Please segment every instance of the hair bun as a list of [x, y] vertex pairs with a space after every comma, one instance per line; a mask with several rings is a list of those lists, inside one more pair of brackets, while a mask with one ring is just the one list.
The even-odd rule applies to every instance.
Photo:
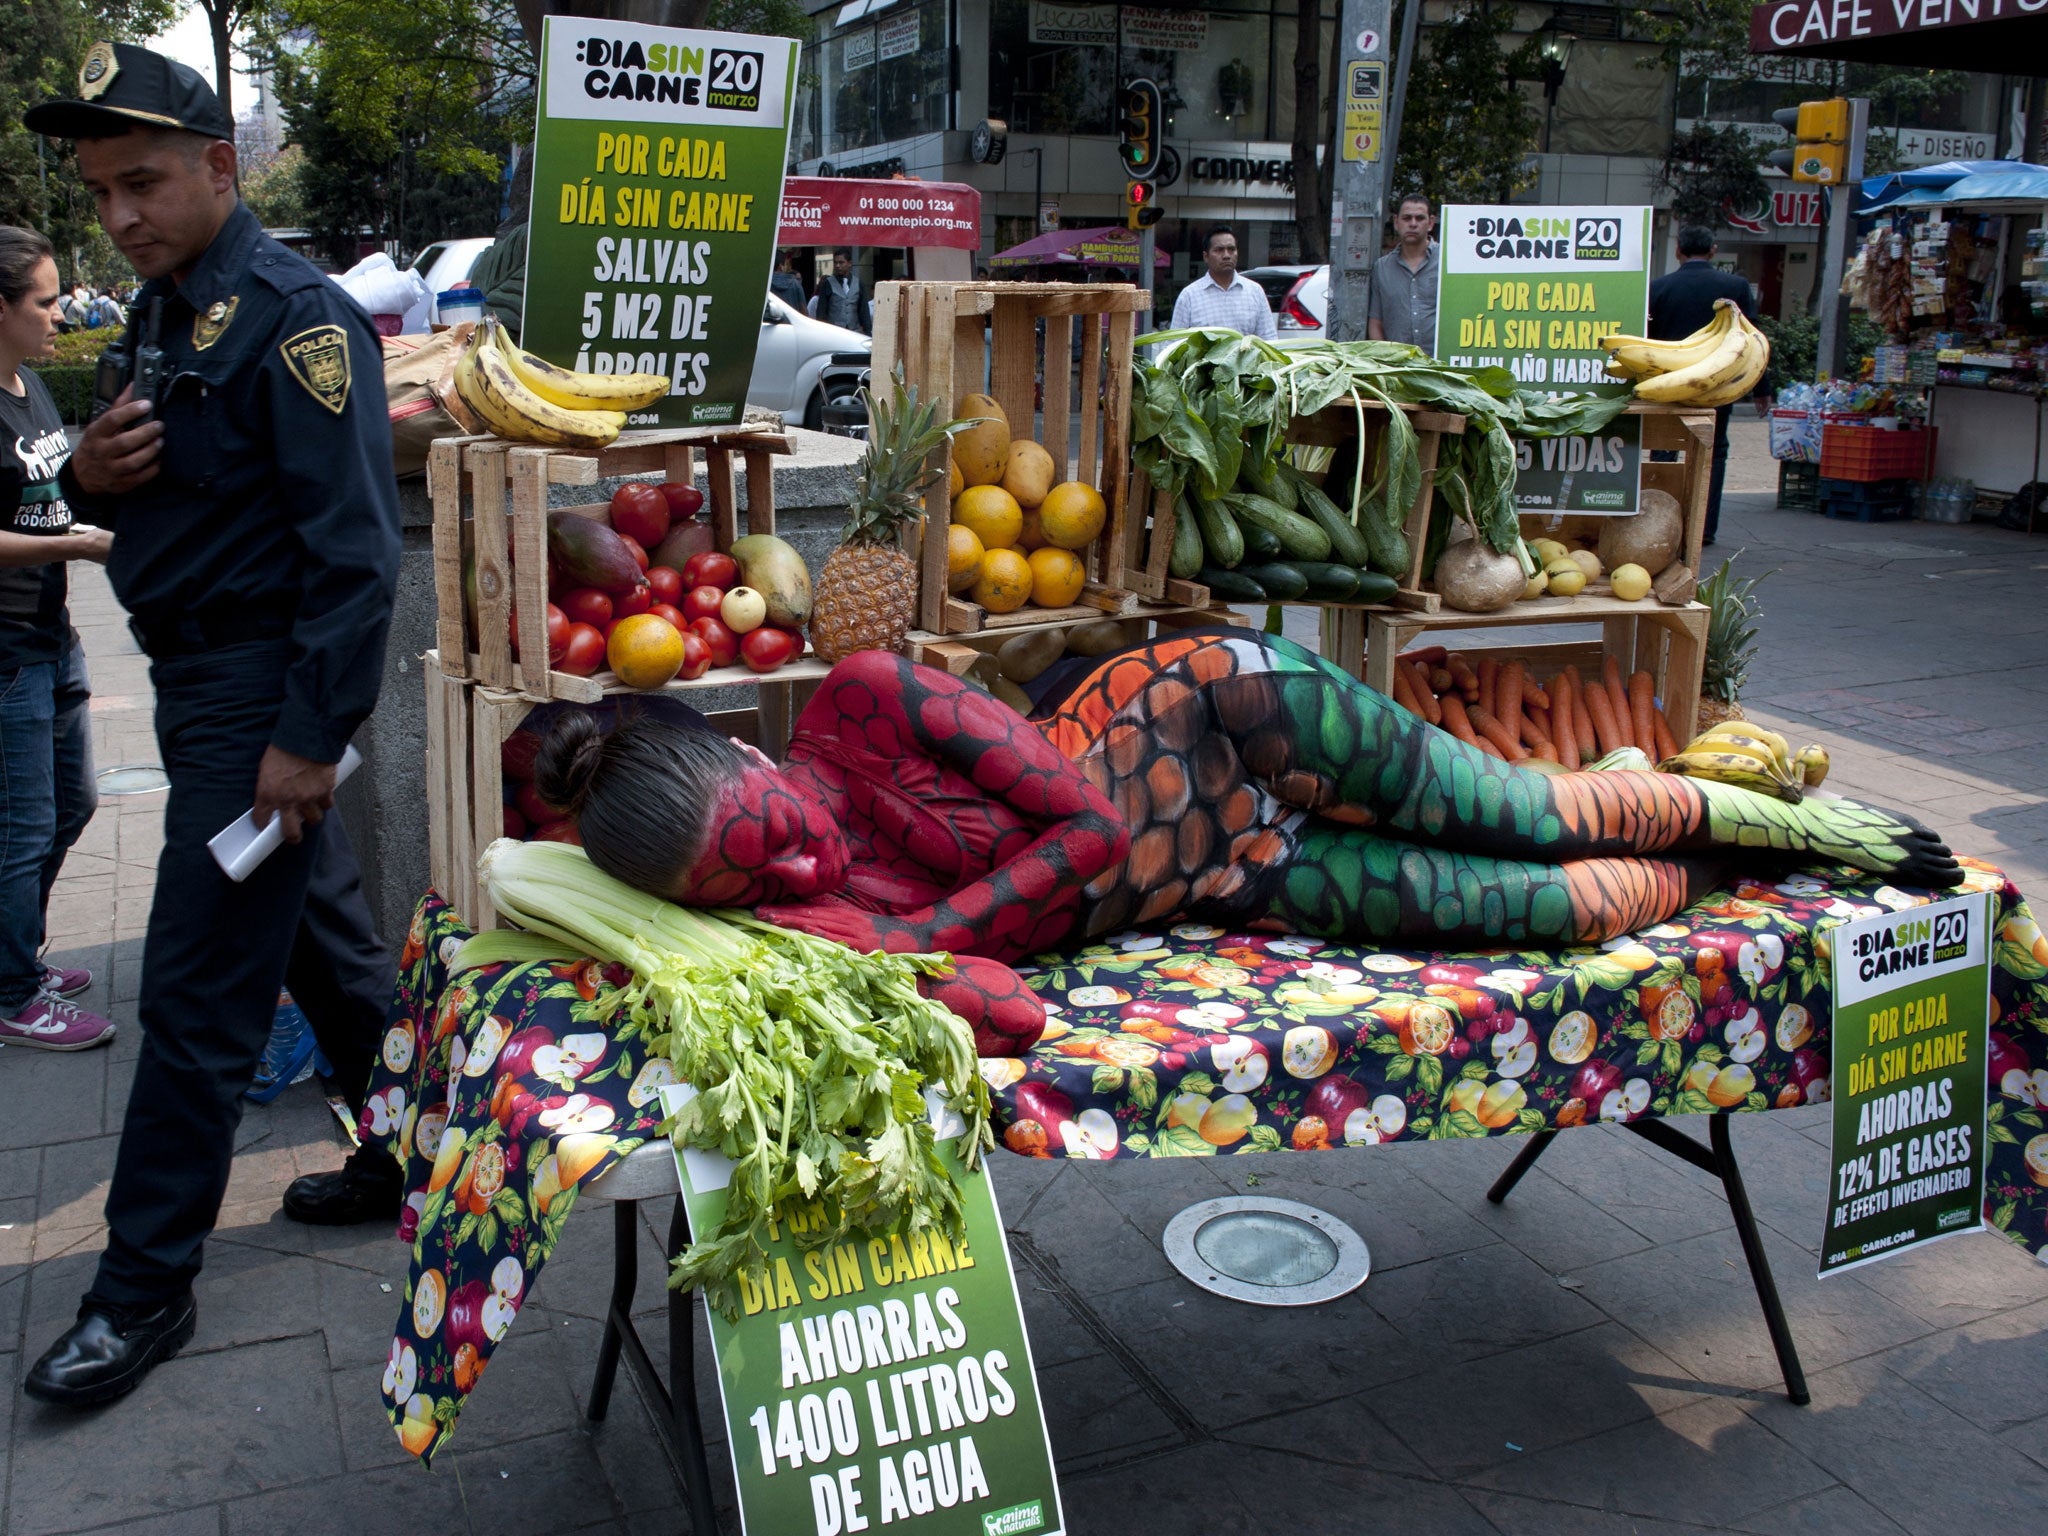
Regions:
[[602, 761], [606, 742], [595, 717], [581, 709], [564, 710], [549, 729], [535, 759], [535, 789], [545, 801], [571, 815], [579, 811]]

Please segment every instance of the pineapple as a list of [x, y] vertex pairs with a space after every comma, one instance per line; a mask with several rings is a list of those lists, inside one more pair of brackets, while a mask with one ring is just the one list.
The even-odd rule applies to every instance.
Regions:
[[942, 419], [938, 401], [920, 401], [915, 386], [906, 388], [900, 367], [895, 373], [892, 402], [869, 397], [871, 425], [856, 496], [841, 543], [826, 560], [815, 585], [811, 638], [817, 656], [830, 664], [863, 649], [902, 650], [914, 619], [918, 592], [918, 564], [904, 548], [904, 529], [921, 515], [920, 494], [945, 472], [928, 462], [959, 422]]
[[1724, 560], [1718, 570], [1698, 588], [1698, 598], [1711, 610], [1704, 650], [1702, 696], [1695, 729], [1702, 731], [1726, 720], [1747, 718], [1737, 699], [1756, 652], [1757, 623], [1761, 608], [1754, 591], [1763, 577], [1735, 578], [1731, 560]]

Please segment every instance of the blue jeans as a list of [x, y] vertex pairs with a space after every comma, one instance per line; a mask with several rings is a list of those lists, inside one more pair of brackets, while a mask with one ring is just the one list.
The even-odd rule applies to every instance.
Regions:
[[67, 852], [95, 813], [97, 798], [91, 750], [88, 677], [82, 648], [72, 643], [58, 659], [0, 672], [0, 1010], [12, 1014], [37, 991], [47, 902]]

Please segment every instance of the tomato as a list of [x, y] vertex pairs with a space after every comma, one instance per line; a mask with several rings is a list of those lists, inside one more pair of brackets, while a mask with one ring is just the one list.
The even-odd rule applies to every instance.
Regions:
[[650, 557], [645, 547], [637, 539], [621, 534], [620, 539], [637, 563], [643, 574], [650, 569]]
[[738, 657], [738, 638], [717, 617], [696, 617], [688, 628], [703, 641], [709, 650], [713, 667], [731, 666]]
[[610, 524], [617, 533], [649, 548], [658, 544], [667, 534], [672, 515], [667, 497], [659, 486], [640, 481], [621, 485], [610, 500]]
[[713, 551], [693, 556], [685, 564], [681, 574], [686, 589], [706, 585], [713, 586], [722, 592], [738, 584], [739, 578], [738, 564], [730, 554]]
[[650, 586], [643, 582], [627, 592], [615, 595], [613, 601], [613, 617], [625, 617], [647, 612], [654, 601]]
[[686, 591], [680, 606], [690, 621], [704, 618], [722, 619], [723, 591], [714, 585], [705, 584], [692, 587]]
[[531, 824], [538, 825], [559, 819], [564, 813], [541, 796], [534, 784], [528, 782], [520, 785], [515, 796], [515, 803], [519, 812]]
[[546, 625], [551, 665], [559, 664], [567, 639], [569, 620], [566, 614], [557, 604], [549, 603], [546, 610]]
[[613, 603], [610, 595], [593, 588], [577, 587], [562, 592], [559, 605], [561, 610], [572, 624], [584, 624], [600, 630], [613, 618]]
[[580, 846], [582, 841], [574, 820], [563, 818], [546, 823], [535, 830], [532, 839], [561, 842]]
[[672, 522], [694, 517], [704, 504], [704, 494], [691, 485], [669, 482], [658, 487], [669, 509]]
[[684, 659], [677, 677], [687, 680], [694, 680], [705, 675], [711, 665], [711, 650], [704, 638], [692, 630], [686, 628], [683, 633]]
[[564, 648], [563, 658], [559, 665], [560, 670], [576, 676], [591, 676], [605, 663], [605, 637], [599, 628], [583, 622], [572, 621]]
[[505, 806], [503, 810], [503, 835], [514, 840], [525, 840], [528, 832], [528, 823], [520, 811], [511, 806]]
[[663, 618], [679, 631], [687, 629], [689, 621], [680, 609], [667, 602], [656, 602], [650, 607], [649, 612]]
[[541, 743], [539, 732], [522, 729], [513, 732], [501, 745], [501, 771], [507, 780], [515, 782], [531, 781], [534, 777], [536, 760]]
[[647, 573], [648, 584], [652, 588], [655, 602], [675, 605], [680, 604], [682, 594], [687, 589], [679, 572], [671, 567], [656, 564], [650, 567]]
[[803, 637], [793, 632], [764, 625], [749, 631], [740, 641], [740, 652], [748, 667], [759, 674], [777, 669], [800, 654], [803, 648]]

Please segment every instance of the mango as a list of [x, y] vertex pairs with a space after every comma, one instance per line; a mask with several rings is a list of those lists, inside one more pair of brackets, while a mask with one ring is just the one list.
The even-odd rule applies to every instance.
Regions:
[[741, 584], [759, 591], [766, 600], [767, 622], [782, 628], [801, 629], [810, 621], [813, 603], [811, 581], [803, 559], [791, 545], [772, 535], [748, 535], [735, 540], [729, 552], [740, 566]]
[[1029, 440], [1012, 441], [1009, 447], [1005, 471], [1001, 483], [1023, 509], [1035, 509], [1044, 501], [1054, 482], [1056, 470], [1052, 457], [1041, 445]]
[[1011, 437], [1010, 423], [1000, 403], [987, 394], [971, 393], [962, 397], [955, 412], [957, 419], [982, 418], [953, 436], [953, 463], [959, 470], [965, 486], [994, 485], [1002, 481], [1008, 466]]

